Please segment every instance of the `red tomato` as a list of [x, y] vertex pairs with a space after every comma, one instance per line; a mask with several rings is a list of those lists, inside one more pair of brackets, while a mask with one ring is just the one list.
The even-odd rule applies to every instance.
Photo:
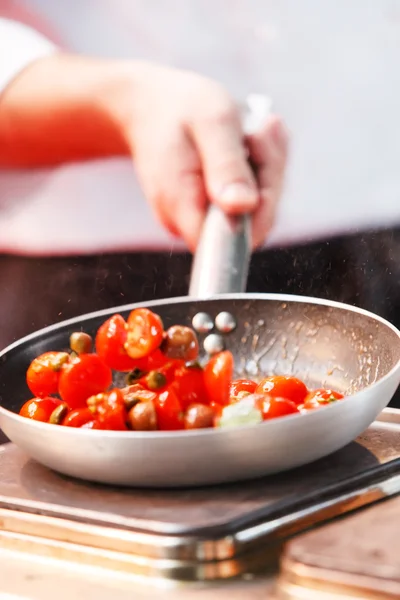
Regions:
[[[139, 379], [137, 383], [147, 389], [160, 391], [164, 389], [174, 381], [176, 373], [178, 368], [182, 366], [182, 361], [170, 361], [163, 365], [158, 368], [151, 371]], [[165, 379], [165, 384], [154, 387], [154, 374], [161, 374]]]
[[58, 392], [58, 385], [62, 367], [69, 361], [69, 354], [62, 352], [46, 352], [33, 360], [28, 369], [26, 378], [29, 389], [36, 397], [45, 397]]
[[146, 357], [159, 347], [163, 340], [164, 328], [160, 317], [148, 309], [144, 308], [140, 308], [132, 311], [129, 316], [127, 322], [128, 326], [127, 339], [125, 346], [126, 351], [130, 357], [136, 359]]
[[298, 413], [299, 411], [297, 405], [292, 401], [286, 398], [282, 398], [265, 395], [264, 398], [257, 401], [257, 407], [262, 411], [263, 420], [267, 420], [285, 416], [291, 414]]
[[173, 389], [169, 388], [158, 395], [155, 401], [155, 405], [157, 417], [158, 429], [161, 430], [179, 430], [184, 428], [183, 420], [183, 412], [179, 401]]
[[121, 315], [117, 314], [107, 320], [99, 329], [96, 336], [96, 352], [111, 369], [118, 371], [131, 371], [135, 366], [135, 362], [127, 353], [124, 346], [127, 340], [127, 323]]
[[188, 367], [182, 366], [175, 371], [175, 377], [171, 386], [177, 395], [184, 411], [192, 404], [208, 404], [209, 402], [207, 395], [204, 378], [204, 374], [202, 368], [192, 367]]
[[71, 409], [84, 407], [88, 398], [93, 395], [104, 392], [111, 384], [112, 380], [112, 375], [111, 370], [103, 361], [100, 357], [95, 354], [83, 354], [71, 360], [64, 368], [61, 374], [59, 384], [59, 392], [63, 400], [68, 404]]
[[305, 399], [305, 403], [313, 399], [315, 399], [322, 404], [330, 403], [344, 398], [344, 395], [340, 393], [333, 390], [328, 389], [324, 389], [320, 388], [309, 393]]
[[158, 370], [168, 364], [171, 364], [171, 360], [167, 358], [161, 350], [158, 348], [152, 352], [152, 353], [145, 357], [133, 360], [134, 364], [133, 368], [137, 369], [143, 372], [147, 373], [153, 370]]
[[332, 390], [326, 389], [319, 389], [309, 393], [305, 399], [302, 408], [305, 410], [312, 410], [331, 403], [344, 398], [344, 396], [340, 393]]
[[223, 408], [223, 406], [217, 403], [211, 401], [210, 403], [210, 407], [214, 410], [215, 417], [214, 418], [214, 426], [216, 426], [218, 425], [218, 421], [222, 414]]
[[266, 378], [259, 383], [255, 391], [256, 394], [267, 394], [273, 397], [285, 398], [290, 400], [297, 404], [303, 403], [308, 391], [304, 383], [297, 378], [288, 376], [272, 376]]
[[240, 399], [248, 394], [253, 394], [257, 388], [257, 384], [251, 380], [243, 379], [239, 379], [232, 382], [230, 386], [230, 399]]
[[79, 409], [75, 409], [68, 413], [61, 424], [64, 426], [79, 428], [93, 420], [93, 415], [91, 411], [87, 408], [81, 408]]
[[19, 415], [28, 418], [38, 421], [44, 422], [48, 422], [49, 419], [53, 411], [61, 404], [61, 400], [55, 398], [47, 397], [42, 398], [34, 398], [26, 402], [19, 411]]
[[120, 431], [121, 430], [127, 430], [126, 421], [127, 417], [123, 393], [120, 389], [114, 389], [108, 393], [102, 394], [103, 398], [98, 400], [98, 401], [94, 407], [94, 416], [103, 429]]
[[81, 426], [81, 428], [90, 429], [98, 429], [96, 430], [103, 429], [103, 428], [99, 422], [95, 420], [91, 420], [93, 421], [89, 421]]
[[230, 386], [232, 381], [234, 366], [234, 361], [232, 353], [229, 351], [223, 351], [212, 357], [204, 369], [204, 378], [207, 395], [210, 400], [211, 401], [221, 405], [225, 405], [229, 404], [230, 394]]

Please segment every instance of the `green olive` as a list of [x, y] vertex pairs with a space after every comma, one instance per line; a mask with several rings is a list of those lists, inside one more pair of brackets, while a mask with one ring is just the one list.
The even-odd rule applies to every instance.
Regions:
[[93, 343], [92, 337], [90, 335], [83, 332], [73, 332], [70, 337], [70, 347], [72, 351], [78, 355], [90, 353], [92, 349]]
[[157, 429], [157, 418], [154, 404], [151, 400], [146, 402], [140, 402], [131, 408], [128, 414], [128, 421], [130, 425], [133, 430], [142, 431], [151, 431]]
[[184, 417], [184, 421], [185, 429], [191, 429], [208, 428], [213, 427], [214, 423], [215, 414], [212, 408], [206, 405], [200, 404], [191, 404], [187, 410]]
[[66, 403], [62, 403], [56, 407], [51, 414], [48, 422], [51, 424], [57, 424], [57, 425], [61, 424], [68, 412], [68, 406]]

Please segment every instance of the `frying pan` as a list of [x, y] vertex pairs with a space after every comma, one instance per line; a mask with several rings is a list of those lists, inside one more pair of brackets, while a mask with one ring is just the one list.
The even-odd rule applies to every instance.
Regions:
[[[63, 474], [91, 481], [114, 485], [157, 487], [196, 486], [243, 480], [284, 471], [315, 461], [347, 445], [368, 427], [388, 404], [400, 382], [400, 333], [394, 326], [381, 318], [358, 308], [324, 300], [296, 296], [244, 293], [250, 254], [250, 218], [227, 218], [213, 206], [208, 213], [193, 266], [189, 297], [135, 304], [109, 309], [72, 319], [39, 331], [11, 345], [0, 353], [0, 426], [9, 439], [40, 463]], [[31, 396], [24, 380], [28, 364], [38, 355], [49, 350], [66, 350], [71, 332], [82, 330], [92, 335], [107, 318], [117, 312], [126, 317], [132, 309], [145, 305], [160, 315], [166, 327], [176, 324], [190, 324], [197, 313], [207, 313], [213, 322], [221, 311], [228, 311], [237, 323], [236, 329], [223, 335], [225, 347], [233, 352], [238, 376], [260, 377], [266, 374], [287, 374], [298, 376], [310, 387], [330, 387], [349, 395], [346, 399], [307, 414], [297, 414], [259, 424], [235, 428], [166, 432], [122, 432], [76, 429], [40, 423], [18, 416], [18, 409]]]

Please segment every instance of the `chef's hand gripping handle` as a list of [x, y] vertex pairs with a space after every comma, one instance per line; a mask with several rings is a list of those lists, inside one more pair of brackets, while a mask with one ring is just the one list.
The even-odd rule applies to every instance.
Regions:
[[[251, 254], [251, 215], [228, 216], [216, 205], [210, 204], [203, 227], [199, 243], [193, 261], [189, 291], [189, 295], [194, 297], [203, 298], [226, 293], [240, 293], [245, 291]], [[271, 103], [268, 97], [252, 95], [247, 98], [243, 118], [243, 129], [246, 135], [257, 131], [265, 122], [270, 111]]]

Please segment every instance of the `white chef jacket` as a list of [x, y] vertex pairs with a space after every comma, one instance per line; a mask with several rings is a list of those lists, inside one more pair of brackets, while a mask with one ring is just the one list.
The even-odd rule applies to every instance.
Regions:
[[[291, 133], [292, 145], [287, 184], [276, 223], [267, 244], [296, 243], [356, 230], [400, 224], [400, 3], [396, 0], [240, 0], [30, 0], [0, 0], [0, 17], [18, 18], [18, 11], [28, 9], [31, 15], [24, 26], [0, 20], [0, 89], [6, 87], [25, 65], [56, 50], [49, 38], [58, 39], [68, 50], [99, 56], [148, 59], [195, 70], [221, 81], [239, 101], [249, 92], [266, 93], [273, 98], [277, 111], [283, 116]], [[36, 254], [71, 254], [143, 249], [175, 249], [183, 247], [166, 233], [151, 212], [138, 186], [130, 160], [120, 158], [65, 165], [50, 169], [0, 170], [0, 251]], [[38, 34], [35, 13], [48, 35]]]

